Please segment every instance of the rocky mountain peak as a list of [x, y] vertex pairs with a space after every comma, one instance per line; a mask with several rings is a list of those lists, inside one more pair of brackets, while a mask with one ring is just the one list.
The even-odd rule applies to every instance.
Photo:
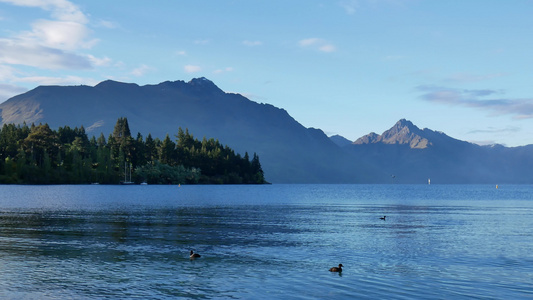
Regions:
[[373, 144], [373, 143], [409, 145], [410, 148], [417, 149], [423, 149], [433, 144], [424, 136], [424, 132], [417, 127], [411, 122], [405, 119], [400, 119], [393, 127], [379, 135], [373, 132], [360, 138], [353, 143], [356, 144]]
[[373, 132], [370, 133], [356, 140], [353, 144], [369, 144], [379, 142], [377, 141], [380, 137], [381, 136]]
[[215, 93], [216, 94], [220, 93], [224, 93], [217, 85], [208, 79], [204, 77], [199, 77], [201, 78], [194, 78], [188, 82], [187, 83], [187, 84], [191, 89], [193, 91], [196, 93], [207, 94]]

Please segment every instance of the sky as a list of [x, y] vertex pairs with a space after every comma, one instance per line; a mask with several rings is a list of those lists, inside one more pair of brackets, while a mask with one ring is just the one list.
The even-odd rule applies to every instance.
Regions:
[[476, 0], [454, 1], [414, 0], [160, 0], [152, 1], [122, 0], [0, 0], [0, 102], [41, 85], [94, 85], [108, 79], [142, 85], [204, 77], [209, 79], [226, 92], [239, 93], [258, 103], [268, 103], [285, 110], [303, 126], [321, 129], [329, 136], [338, 134], [352, 141], [371, 132], [382, 133], [404, 117], [419, 127], [441, 131], [454, 138], [484, 145], [497, 143], [512, 147], [533, 143], [533, 0]]

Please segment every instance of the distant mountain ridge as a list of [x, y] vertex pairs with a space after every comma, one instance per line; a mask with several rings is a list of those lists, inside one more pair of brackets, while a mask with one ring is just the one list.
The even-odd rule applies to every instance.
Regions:
[[267, 104], [261, 104], [251, 101], [240, 94], [226, 93], [206, 78], [194, 78], [188, 82], [182, 81], [166, 81], [158, 84], [141, 86], [131, 83], [124, 83], [108, 80], [93, 86], [41, 86], [10, 99], [0, 105], [1, 123], [46, 123], [53, 128], [67, 125], [73, 127], [84, 126], [89, 134], [110, 134], [118, 117], [127, 117], [132, 134], [139, 132], [145, 137], [149, 132], [154, 137], [163, 139], [167, 134], [173, 139], [179, 127], [186, 128], [196, 137], [214, 138], [240, 153], [258, 154], [265, 173], [266, 180], [273, 183], [426, 183], [429, 177], [432, 183], [533, 183], [533, 145], [511, 148], [500, 146], [481, 146], [452, 138], [441, 132], [420, 128], [403, 118], [382, 134], [370, 133], [352, 142], [340, 136], [327, 137], [321, 129], [306, 128], [291, 117], [286, 110]]
[[358, 139], [351, 144], [343, 147], [352, 154], [365, 161], [372, 161], [374, 166], [390, 175], [394, 182], [403, 183], [423, 183], [430, 179], [435, 183], [528, 183], [533, 182], [533, 145], [511, 148], [504, 147], [500, 145], [486, 146], [481, 146], [452, 138], [441, 132], [431, 130], [426, 128], [421, 130], [408, 120], [401, 119], [392, 127], [380, 135], [372, 132]]
[[[358, 176], [356, 170], [344, 163], [350, 155], [335, 145], [321, 130], [303, 127], [284, 110], [268, 104], [261, 104], [251, 101], [239, 94], [225, 93], [211, 81], [202, 77], [186, 81], [167, 81], [154, 85], [140, 86], [136, 84], [106, 80], [93, 87], [85, 86], [40, 86], [23, 94], [13, 97], [0, 105], [1, 123], [46, 123], [53, 128], [67, 125], [73, 127], [84, 126], [87, 132], [97, 136], [102, 132], [106, 136], [111, 133], [118, 117], [127, 117], [132, 134], [140, 133], [145, 137], [149, 132], [154, 137], [163, 139], [168, 133], [173, 140], [179, 127], [186, 128], [197, 138], [214, 138], [243, 154], [248, 151], [251, 156], [255, 151], [259, 156], [267, 181], [275, 183], [280, 182], [294, 183], [313, 182], [353, 182]], [[355, 167], [360, 163], [354, 162]]]

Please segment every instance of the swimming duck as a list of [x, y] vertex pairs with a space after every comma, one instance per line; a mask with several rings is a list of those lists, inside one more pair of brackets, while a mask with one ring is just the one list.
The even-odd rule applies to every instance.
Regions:
[[382, 216], [384, 217], [380, 217], [381, 220], [386, 220], [386, 216]]
[[193, 253], [195, 252], [192, 250], [190, 252], [190, 256], [191, 260], [193, 258], [197, 258], [201, 257], [201, 255], [197, 253]]
[[342, 269], [343, 265], [341, 264], [339, 264], [338, 267], [333, 267], [328, 270], [331, 272], [342, 272]]

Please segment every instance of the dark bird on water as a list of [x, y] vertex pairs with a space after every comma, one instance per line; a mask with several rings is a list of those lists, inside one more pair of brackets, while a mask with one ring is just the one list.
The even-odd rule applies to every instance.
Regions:
[[381, 220], [386, 220], [386, 216], [382, 216], [384, 217], [380, 217]]
[[193, 258], [197, 258], [201, 257], [201, 255], [197, 253], [193, 253], [195, 252], [192, 250], [190, 252], [190, 256], [191, 260]]
[[342, 272], [342, 269], [343, 265], [341, 264], [339, 264], [338, 267], [333, 267], [328, 270], [331, 272]]

